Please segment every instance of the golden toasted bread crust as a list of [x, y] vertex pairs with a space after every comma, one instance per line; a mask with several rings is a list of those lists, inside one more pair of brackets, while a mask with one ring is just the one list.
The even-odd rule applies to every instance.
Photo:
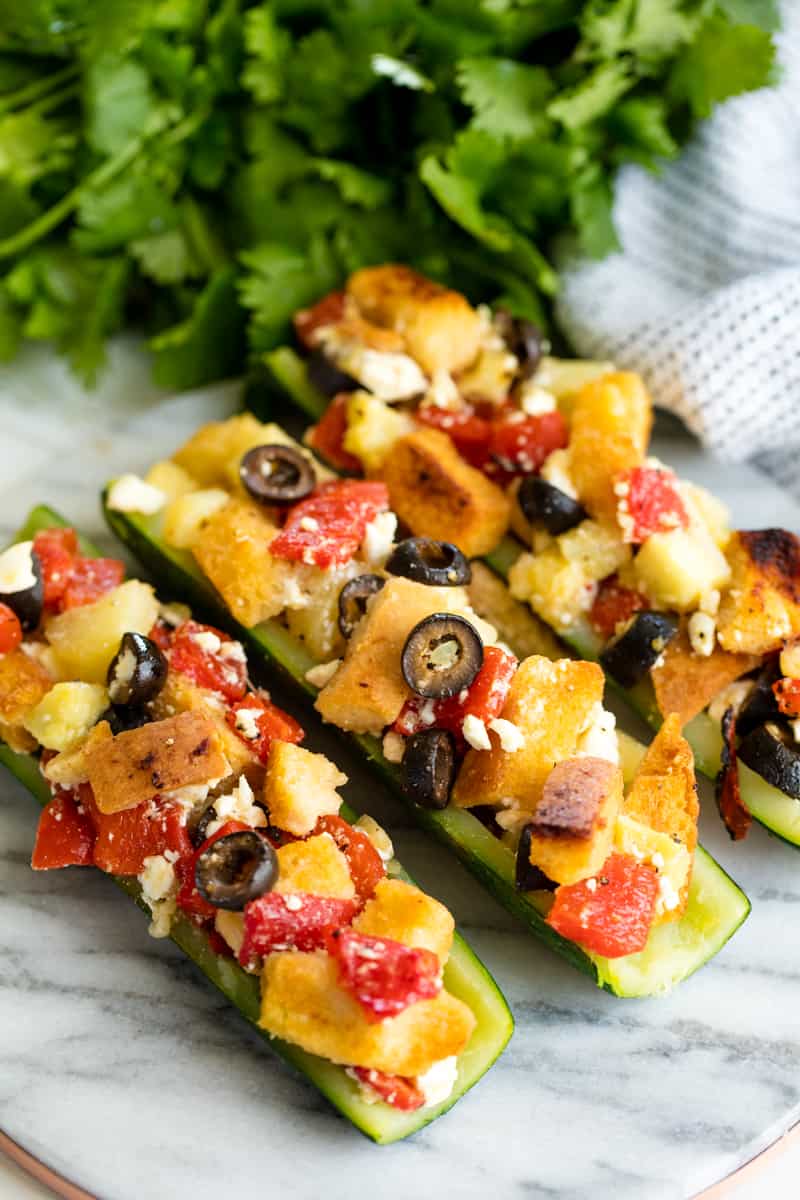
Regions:
[[666, 647], [661, 665], [654, 667], [651, 674], [657, 705], [663, 717], [674, 712], [683, 728], [695, 715], [701, 712], [722, 689], [758, 665], [759, 659], [753, 655], [731, 654], [716, 644], [710, 656], [693, 654], [684, 620], [678, 635]]
[[784, 640], [800, 635], [800, 539], [790, 532], [778, 528], [755, 531], [737, 531], [725, 551], [733, 572], [730, 586], [723, 596], [718, 618], [718, 636], [722, 647], [728, 651], [761, 655], [780, 648]]

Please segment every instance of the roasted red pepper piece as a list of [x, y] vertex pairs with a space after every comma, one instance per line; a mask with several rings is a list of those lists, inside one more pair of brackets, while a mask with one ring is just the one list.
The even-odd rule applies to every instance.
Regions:
[[374, 1090], [385, 1103], [402, 1111], [414, 1111], [425, 1105], [425, 1095], [412, 1079], [402, 1076], [392, 1075], [373, 1069], [357, 1067], [351, 1069], [358, 1080]]
[[[250, 747], [262, 763], [266, 763], [272, 742], [276, 740], [297, 744], [303, 740], [304, 731], [295, 719], [258, 693], [250, 693], [234, 703], [226, 713], [226, 721], [243, 742]], [[259, 713], [251, 718], [258, 731], [257, 738], [248, 737], [247, 732], [251, 727], [250, 722], [244, 723], [238, 715], [242, 710], [248, 713]]]
[[247, 687], [247, 665], [242, 646], [214, 627], [188, 620], [175, 631], [169, 651], [170, 669], [185, 675], [201, 687], [218, 693], [231, 703], [245, 695]]
[[418, 698], [408, 700], [393, 726], [395, 731], [407, 737], [427, 727], [434, 727], [448, 730], [460, 738], [465, 717], [472, 715], [487, 723], [501, 713], [506, 701], [511, 681], [519, 663], [513, 655], [497, 646], [485, 647], [483, 664], [463, 699], [458, 695], [446, 700], [433, 702], [432, 711], [433, 721], [423, 721], [420, 714], [424, 710], [425, 702]]
[[307, 438], [308, 445], [313, 449], [335, 469], [358, 474], [363, 469], [359, 459], [345, 449], [343, 443], [347, 428], [347, 420], [346, 407], [349, 396], [344, 393], [338, 395], [332, 400], [318, 424], [312, 427]]
[[521, 409], [512, 408], [507, 410], [493, 422], [489, 447], [491, 458], [506, 472], [513, 475], [534, 473], [539, 470], [552, 451], [566, 447], [569, 439], [567, 423], [558, 410], [528, 417]]
[[21, 624], [15, 612], [6, 605], [0, 603], [0, 654], [6, 654], [16, 649], [21, 643], [23, 639]]
[[296, 335], [301, 344], [307, 349], [313, 349], [315, 344], [314, 334], [317, 329], [340, 322], [344, 317], [346, 301], [345, 291], [338, 290], [332, 292], [325, 296], [310, 308], [300, 310], [295, 314], [293, 322]]
[[358, 480], [335, 480], [320, 486], [316, 492], [290, 509], [285, 525], [269, 545], [270, 553], [278, 557], [321, 567], [344, 564], [352, 558], [363, 540], [367, 526], [379, 513], [388, 509], [388, 491], [384, 483]]
[[636, 612], [646, 607], [646, 598], [637, 591], [620, 584], [615, 574], [600, 582], [598, 592], [589, 614], [590, 621], [593, 626], [604, 639], [609, 639], [614, 635], [617, 625], [628, 620]]
[[447, 434], [462, 457], [474, 467], [481, 468], [490, 460], [490, 443], [492, 428], [490, 420], [478, 414], [473, 406], [467, 405], [461, 409], [453, 411], [430, 405], [423, 405], [417, 410], [416, 417], [422, 424], [441, 430]]
[[108, 558], [91, 558], [77, 557], [73, 561], [70, 577], [60, 600], [60, 609], [65, 610], [93, 603], [122, 583], [125, 573], [124, 564], [119, 560]]
[[624, 540], [633, 544], [642, 544], [651, 534], [669, 532], [678, 528], [686, 529], [690, 521], [683, 500], [678, 490], [676, 477], [672, 471], [664, 468], [642, 466], [621, 474], [615, 482], [615, 489], [619, 495], [618, 512]]
[[595, 877], [556, 889], [553, 905], [547, 917], [547, 923], [563, 936], [578, 943], [589, 951], [608, 958], [614, 958], [641, 951], [646, 945], [654, 916], [659, 887], [657, 871], [652, 866], [642, 863], [627, 855], [612, 854]]
[[311, 951], [324, 948], [326, 943], [326, 930], [350, 923], [360, 907], [356, 900], [316, 896], [311, 894], [269, 892], [247, 904], [244, 911], [244, 939], [239, 958], [243, 965], [249, 964], [254, 958], [267, 955], [275, 951], [292, 949]]
[[772, 688], [780, 712], [794, 719], [800, 716], [800, 679], [789, 677], [784, 677], [774, 682]]
[[181, 860], [177, 867], [180, 883], [177, 898], [177, 904], [179, 908], [194, 918], [201, 920], [213, 920], [217, 910], [198, 891], [195, 884], [195, 868], [200, 855], [217, 840], [229, 834], [246, 830], [251, 827], [242, 822], [231, 820], [226, 822], [213, 834], [204, 840], [196, 850], [192, 850]]
[[31, 863], [33, 870], [49, 870], [73, 865], [82, 866], [94, 865], [95, 830], [90, 817], [73, 791], [59, 790], [45, 807], [40, 816]]
[[330, 954], [338, 961], [341, 981], [353, 994], [364, 1010], [368, 1020], [374, 1022], [395, 1016], [414, 1003], [435, 997], [442, 990], [441, 970], [438, 958], [430, 949], [412, 948], [391, 939], [372, 937], [344, 927], [328, 931], [326, 942]]
[[339, 849], [345, 854], [354, 886], [362, 903], [371, 897], [380, 881], [385, 875], [386, 871], [383, 861], [367, 835], [362, 831], [356, 829], [341, 817], [334, 815], [324, 815], [318, 822], [313, 834], [329, 833], [334, 839]]
[[722, 740], [721, 767], [715, 781], [715, 798], [720, 815], [732, 840], [741, 840], [746, 836], [752, 823], [752, 817], [743, 800], [740, 787], [736, 746], [736, 721], [733, 707], [729, 707], [723, 715], [721, 723]]
[[177, 855], [176, 862], [191, 855], [192, 847], [185, 824], [185, 814], [178, 804], [162, 801], [157, 797], [136, 807], [113, 814], [103, 814], [97, 809], [89, 785], [82, 785], [79, 790], [81, 803], [89, 816], [96, 832], [94, 855], [94, 865], [107, 872], [122, 875], [138, 875], [144, 867], [144, 858], [170, 851]]
[[70, 528], [54, 528], [38, 532], [33, 539], [33, 547], [41, 563], [44, 586], [44, 603], [47, 608], [58, 609], [72, 575], [74, 561], [79, 555], [77, 534]]

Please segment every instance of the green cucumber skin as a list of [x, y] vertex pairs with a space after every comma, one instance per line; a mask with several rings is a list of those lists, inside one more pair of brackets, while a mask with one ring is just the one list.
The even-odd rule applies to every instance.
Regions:
[[[271, 1036], [258, 1025], [260, 1010], [260, 988], [258, 978], [244, 971], [235, 960], [214, 953], [204, 932], [180, 914], [173, 921], [170, 938], [248, 1021], [274, 1052], [308, 1078], [338, 1111], [371, 1140], [379, 1144], [392, 1144], [418, 1131], [449, 1110], [491, 1067], [509, 1043], [514, 1027], [512, 1014], [494, 979], [461, 936], [456, 932], [451, 956], [444, 973], [445, 982], [457, 994], [466, 992], [479, 1021], [469, 1047], [464, 1053], [457, 1083], [448, 1099], [440, 1105], [408, 1114], [382, 1104], [370, 1105], [362, 1100], [359, 1086], [345, 1074], [344, 1069]], [[0, 741], [0, 762], [25, 786], [43, 807], [52, 797], [34, 756], [15, 752]], [[30, 514], [14, 540], [28, 540], [40, 529], [66, 525], [64, 519], [50, 508], [38, 506]], [[146, 915], [151, 915], [136, 878], [111, 876], [116, 885], [134, 900]], [[98, 552], [87, 539], [80, 537], [81, 550], [90, 554]], [[344, 805], [341, 812], [349, 820], [355, 820], [357, 814]]]
[[[421, 825], [450, 849], [493, 895], [535, 935], [610, 993], [621, 998], [637, 998], [650, 993], [631, 969], [632, 985], [622, 982], [613, 963], [590, 956], [576, 944], [560, 936], [546, 922], [534, 903], [514, 887], [514, 855], [465, 810], [431, 811], [409, 804], [402, 792], [398, 769], [384, 760], [377, 739], [341, 733], [344, 739], [357, 741], [368, 760]], [[288, 651], [289, 636], [269, 622], [252, 630], [238, 624], [187, 555], [164, 546], [147, 527], [147, 519], [109, 510], [104, 497], [103, 510], [110, 528], [156, 578], [163, 579], [171, 592], [185, 597], [196, 611], [207, 611], [213, 620], [232, 631], [259, 659], [278, 666], [284, 679], [313, 697], [316, 693], [303, 677], [304, 663], [295, 662], [294, 672], [289, 665], [290, 653], [298, 659], [297, 643]], [[663, 971], [653, 971], [652, 994], [664, 992], [705, 964], [739, 928], [751, 910], [746, 896], [714, 860], [710, 860], [717, 874], [716, 886], [721, 895], [725, 893], [729, 919], [711, 945], [703, 949], [682, 973], [665, 981]]]

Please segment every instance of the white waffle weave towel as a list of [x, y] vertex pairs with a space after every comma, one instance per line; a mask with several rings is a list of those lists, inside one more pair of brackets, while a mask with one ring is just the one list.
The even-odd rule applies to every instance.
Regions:
[[779, 86], [728, 101], [701, 128], [682, 156], [657, 175], [627, 166], [619, 177], [614, 215], [623, 251], [599, 262], [571, 261], [564, 264], [564, 285], [559, 300], [559, 318], [578, 354], [609, 359], [643, 373], [658, 404], [677, 413], [710, 450], [729, 462], [750, 459], [800, 496], [800, 0], [786, 0], [779, 44], [782, 70]]

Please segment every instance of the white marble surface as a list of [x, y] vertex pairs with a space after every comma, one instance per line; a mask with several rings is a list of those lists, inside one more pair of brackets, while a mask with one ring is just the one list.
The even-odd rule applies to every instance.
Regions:
[[[297, 1199], [322, 1195], [328, 1200], [379, 1193], [382, 1198], [518, 1196], [531, 1200], [684, 1200], [733, 1171], [800, 1118], [800, 943], [796, 923], [800, 893], [798, 854], [755, 829], [744, 846], [729, 843], [706, 793], [702, 840], [748, 891], [755, 906], [751, 920], [712, 964], [664, 1000], [625, 1003], [597, 990], [520, 930], [444, 850], [430, 844], [350, 761], [350, 797], [391, 826], [403, 859], [421, 882], [448, 902], [505, 991], [517, 1018], [516, 1035], [501, 1062], [451, 1114], [404, 1145], [376, 1149], [330, 1112], [311, 1087], [289, 1073], [171, 946], [149, 940], [142, 915], [106, 880], [88, 870], [33, 874], [27, 865], [36, 822], [36, 807], [17, 784], [0, 778], [0, 1128], [56, 1170], [106, 1200], [209, 1200], [231, 1189]], [[202, 418], [236, 404], [235, 387], [164, 403], [151, 386], [134, 349], [118, 347], [112, 377], [89, 406], [58, 365], [39, 353], [0, 373], [0, 539], [10, 533], [34, 502], [45, 500], [110, 546], [99, 519], [96, 490], [109, 475], [166, 453]], [[686, 473], [726, 495], [741, 525], [800, 524], [795, 504], [757, 476], [712, 465], [686, 439], [660, 446]]]

